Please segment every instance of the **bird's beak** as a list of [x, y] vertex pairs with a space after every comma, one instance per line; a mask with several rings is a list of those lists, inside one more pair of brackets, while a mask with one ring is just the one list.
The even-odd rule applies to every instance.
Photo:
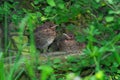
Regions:
[[51, 27], [53, 29], [57, 27], [59, 25], [55, 25]]
[[71, 39], [71, 37], [65, 33], [62, 34], [67, 37], [69, 39]]

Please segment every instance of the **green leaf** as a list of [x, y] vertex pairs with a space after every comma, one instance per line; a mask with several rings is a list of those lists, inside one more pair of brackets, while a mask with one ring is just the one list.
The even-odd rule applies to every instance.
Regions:
[[75, 73], [70, 73], [66, 75], [66, 80], [74, 80], [75, 76], [76, 77]]
[[100, 71], [96, 73], [95, 76], [97, 80], [104, 80], [104, 72], [102, 71]]
[[113, 4], [113, 0], [108, 0], [109, 5], [110, 4]]
[[52, 11], [52, 7], [50, 6], [49, 6], [45, 8], [45, 13], [48, 13]]
[[13, 16], [12, 14], [12, 19], [17, 19], [18, 17], [18, 16], [14, 14]]
[[106, 18], [105, 16], [105, 20], [108, 22], [112, 22], [114, 19], [115, 18], [111, 16], [107, 16]]
[[41, 17], [42, 15], [40, 12], [36, 12], [37, 17]]
[[38, 0], [34, 0], [34, 4], [37, 4], [41, 1]]
[[53, 0], [47, 0], [47, 2], [50, 6], [54, 7], [52, 6], [56, 6], [55, 1]]
[[41, 65], [43, 66], [39, 66], [38, 69], [39, 70], [43, 71], [41, 73], [41, 79], [39, 80], [47, 80], [47, 79], [51, 74], [52, 76], [52, 74], [54, 71], [52, 67], [45, 65]]
[[5, 73], [4, 68], [3, 57], [3, 53], [1, 51], [0, 53], [0, 80], [5, 80], [5, 78], [4, 71]]
[[41, 17], [41, 21], [44, 21], [48, 19], [47, 17], [43, 16]]
[[101, 0], [96, 0], [97, 3], [101, 2], [99, 1]]
[[64, 3], [59, 3], [58, 6], [60, 9], [64, 9]]
[[109, 14], [120, 14], [120, 10], [115, 11], [111, 10], [110, 9]]

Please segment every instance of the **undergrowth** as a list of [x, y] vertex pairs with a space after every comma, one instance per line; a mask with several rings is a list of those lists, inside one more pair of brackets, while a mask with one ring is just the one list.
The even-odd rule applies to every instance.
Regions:
[[[79, 1], [73, 0], [33, 0], [29, 1], [25, 0], [23, 1], [17, 0], [2, 0], [0, 3], [0, 80], [119, 80], [120, 78], [120, 69], [119, 71], [120, 65], [120, 51], [119, 53], [120, 48], [119, 43], [120, 45], [120, 33], [119, 35], [120, 29], [120, 5], [119, 7], [120, 1], [118, 0], [77, 0]], [[48, 57], [46, 61], [44, 61], [38, 57], [42, 53], [39, 53], [36, 49], [34, 39], [34, 35], [33, 30], [39, 25], [47, 21], [50, 21], [55, 22], [58, 26], [56, 30], [59, 34], [63, 33], [64, 31], [69, 32], [71, 32], [75, 34], [76, 41], [86, 44], [86, 48], [82, 51], [82, 55], [78, 55], [77, 57], [71, 56], [67, 56], [65, 60], [63, 59], [56, 58], [52, 60]], [[28, 56], [27, 58], [23, 56]]]

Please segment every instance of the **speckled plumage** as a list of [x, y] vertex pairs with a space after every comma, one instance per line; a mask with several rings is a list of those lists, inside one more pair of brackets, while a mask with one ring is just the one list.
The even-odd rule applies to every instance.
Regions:
[[62, 36], [59, 42], [59, 49], [60, 51], [71, 52], [80, 52], [81, 48], [80, 42], [79, 44], [75, 39], [73, 34], [66, 34]]
[[47, 22], [42, 25], [38, 27], [34, 30], [34, 36], [35, 40], [36, 48], [40, 50], [45, 49], [53, 42], [56, 36], [55, 26], [57, 26], [53, 23], [51, 22]]

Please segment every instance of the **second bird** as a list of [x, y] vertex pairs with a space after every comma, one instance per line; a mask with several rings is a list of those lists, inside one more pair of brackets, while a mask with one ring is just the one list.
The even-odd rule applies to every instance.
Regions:
[[59, 41], [59, 45], [58, 43], [59, 49], [60, 51], [64, 51], [69, 53], [70, 52], [80, 52], [82, 50], [80, 49], [84, 47], [82, 46], [81, 45], [81, 44], [76, 41], [74, 35], [72, 34], [65, 34], [65, 32]]

